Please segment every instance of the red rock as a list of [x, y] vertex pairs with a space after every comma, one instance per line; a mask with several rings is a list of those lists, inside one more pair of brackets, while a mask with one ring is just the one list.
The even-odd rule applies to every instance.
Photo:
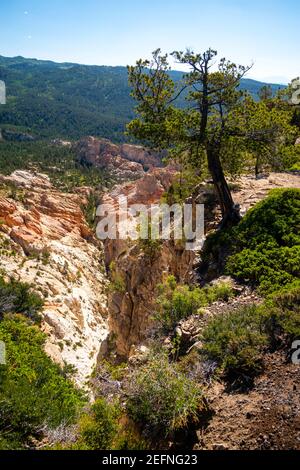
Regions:
[[116, 176], [123, 179], [135, 179], [142, 176], [148, 170], [156, 166], [161, 166], [161, 158], [159, 154], [149, 151], [143, 147], [129, 144], [117, 145], [113, 144], [109, 141], [104, 139], [99, 139], [92, 137], [86, 137], [78, 142], [75, 147], [78, 156], [78, 160], [84, 165], [91, 165], [102, 169], [106, 169]]
[[34, 175], [27, 172], [14, 172], [10, 177], [1, 177], [7, 181], [11, 182], [17, 186], [24, 187], [24, 183], [29, 190], [24, 196], [27, 209], [24, 209], [23, 204], [11, 200], [6, 198], [0, 198], [0, 217], [2, 220], [2, 228], [6, 233], [11, 229], [10, 236], [17, 243], [22, 246], [26, 253], [40, 250], [41, 246], [48, 239], [54, 240], [59, 239], [71, 234], [87, 239], [91, 237], [91, 232], [85, 221], [81, 208], [81, 204], [87, 201], [85, 195], [75, 194], [65, 194], [55, 190], [43, 175]]

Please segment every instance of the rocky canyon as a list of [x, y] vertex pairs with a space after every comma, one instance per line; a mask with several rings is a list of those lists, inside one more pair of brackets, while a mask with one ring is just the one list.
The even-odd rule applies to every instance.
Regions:
[[[48, 337], [46, 351], [55, 361], [72, 365], [76, 368], [76, 381], [83, 386], [95, 367], [99, 357], [104, 357], [112, 340], [117, 355], [124, 358], [134, 354], [136, 350], [145, 340], [151, 331], [156, 285], [171, 273], [181, 282], [190, 283], [195, 277], [194, 265], [197, 261], [197, 253], [184, 250], [183, 246], [172, 241], [164, 241], [153, 254], [147, 254], [138, 241], [114, 240], [99, 241], [85, 220], [83, 209], [93, 188], [81, 187], [71, 193], [62, 193], [53, 187], [47, 175], [35, 174], [25, 171], [16, 171], [10, 176], [1, 176], [0, 224], [2, 269], [5, 275], [30, 283], [44, 297], [43, 328]], [[176, 173], [173, 168], [154, 168], [133, 182], [119, 184], [102, 196], [102, 203], [108, 203], [117, 208], [117, 200], [120, 195], [127, 196], [129, 204], [139, 203], [148, 204], [159, 202], [162, 195], [170, 185]], [[265, 196], [270, 189], [283, 186], [298, 187], [298, 177], [293, 175], [273, 174], [259, 180], [244, 176], [235, 197], [244, 212]], [[118, 288], [114, 289], [116, 279], [120, 281]]]

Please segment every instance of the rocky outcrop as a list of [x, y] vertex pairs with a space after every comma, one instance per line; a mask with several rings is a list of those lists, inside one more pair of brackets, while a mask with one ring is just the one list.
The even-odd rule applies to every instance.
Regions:
[[114, 340], [117, 355], [123, 358], [127, 358], [134, 354], [137, 347], [151, 335], [151, 330], [154, 325], [155, 301], [157, 293], [157, 285], [165, 280], [168, 275], [172, 274], [182, 282], [190, 282], [193, 276], [192, 269], [194, 253], [185, 249], [171, 242], [165, 242], [151, 255], [147, 254], [138, 244], [131, 247], [127, 246], [125, 251], [116, 259], [112, 281], [114, 287], [114, 277], [121, 279], [122, 287], [115, 290], [111, 293], [109, 305], [109, 317], [110, 333]]
[[255, 177], [245, 176], [240, 177], [237, 182], [237, 188], [234, 192], [233, 195], [235, 203], [240, 205], [242, 216], [258, 202], [265, 198], [272, 189], [287, 188], [300, 188], [300, 180], [299, 175], [287, 173], [271, 173], [264, 177], [257, 179]]
[[136, 179], [143, 176], [144, 172], [154, 167], [161, 166], [161, 158], [159, 154], [151, 152], [143, 147], [129, 144], [117, 145], [105, 139], [98, 139], [94, 137], [87, 137], [82, 139], [74, 146], [77, 154], [79, 163], [84, 166], [92, 166], [109, 171], [112, 175], [124, 180]]
[[[161, 242], [149, 249], [139, 241], [119, 240], [106, 240], [104, 246], [96, 239], [86, 223], [81, 207], [86, 204], [93, 189], [86, 187], [78, 188], [74, 194], [62, 193], [52, 186], [48, 176], [24, 171], [16, 171], [10, 176], [0, 176], [0, 233], [1, 267], [7, 275], [32, 284], [44, 298], [43, 327], [48, 336], [46, 348], [51, 357], [62, 364], [66, 361], [77, 369], [76, 380], [83, 385], [97, 362], [99, 351], [103, 354], [114, 338], [117, 355], [129, 358], [149, 335], [153, 326], [153, 314], [155, 307], [156, 286], [170, 274], [174, 274], [180, 282], [190, 282], [194, 277], [195, 252], [185, 250], [185, 246], [172, 240]], [[126, 196], [128, 204], [153, 204], [159, 202], [165, 190], [169, 188], [176, 174], [175, 167], [153, 169], [134, 182], [117, 185], [103, 196], [102, 203], [109, 204], [117, 212], [119, 196]], [[277, 187], [299, 187], [299, 176], [289, 174], [270, 174], [267, 178], [261, 179], [242, 177], [234, 194], [235, 201], [240, 204], [243, 214], [258, 201], [265, 197], [270, 189]], [[198, 200], [207, 204], [207, 230], [214, 228], [217, 217], [214, 213], [215, 199], [209, 207], [210, 194], [204, 185], [202, 189], [204, 199]], [[110, 271], [111, 287], [108, 294], [108, 282], [105, 266]], [[133, 215], [128, 224], [134, 223]]]
[[121, 156], [127, 160], [139, 163], [143, 165], [143, 167], [146, 171], [154, 167], [162, 167], [162, 159], [163, 155], [145, 148], [141, 146], [128, 144], [124, 144], [120, 146]]
[[[108, 334], [107, 313], [107, 296], [106, 292], [107, 282], [103, 260], [103, 252], [101, 244], [95, 238], [85, 221], [81, 206], [87, 203], [86, 196], [88, 188], [76, 194], [61, 193], [53, 188], [47, 176], [18, 170], [9, 177], [1, 177], [0, 202], [0, 220], [1, 268], [6, 275], [32, 284], [44, 299], [44, 306], [42, 314], [42, 326], [47, 335], [46, 350], [53, 359], [62, 364], [67, 363], [74, 366], [76, 370], [75, 378], [79, 384], [83, 385], [95, 366], [101, 344]], [[11, 195], [11, 184], [15, 189]]]
[[12, 175], [6, 176], [0, 175], [0, 182], [5, 183], [9, 183], [18, 187], [23, 187], [21, 188], [29, 189], [35, 187], [35, 188], [48, 189], [52, 188], [52, 186], [49, 177], [45, 174], [35, 174], [31, 172], [22, 170], [16, 170]]
[[[157, 284], [161, 282], [171, 273], [183, 282], [189, 282], [192, 276], [192, 267], [194, 259], [194, 252], [185, 250], [185, 246], [172, 240], [161, 242], [154, 248], [149, 250], [138, 241], [128, 240], [109, 240], [104, 242], [105, 260], [106, 264], [111, 273], [112, 282], [109, 303], [109, 314], [110, 336], [115, 342], [115, 348], [117, 355], [123, 358], [128, 358], [143, 341], [149, 336], [153, 323], [153, 315], [155, 307], [155, 296]], [[155, 169], [137, 181], [117, 186], [103, 197], [102, 203], [110, 205], [116, 212], [119, 208], [118, 201], [119, 196], [126, 196], [128, 207], [134, 204], [144, 204], [148, 206], [160, 202], [161, 196], [170, 185], [176, 174], [176, 170], [171, 168]], [[134, 222], [134, 217], [128, 217], [129, 228]]]

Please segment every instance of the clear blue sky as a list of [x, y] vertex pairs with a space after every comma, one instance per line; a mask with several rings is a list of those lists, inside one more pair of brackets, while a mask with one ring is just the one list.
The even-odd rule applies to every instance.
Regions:
[[218, 50], [221, 55], [243, 64], [255, 63], [249, 77], [268, 81], [285, 82], [300, 75], [300, 54], [299, 47], [300, 25], [300, 4], [299, 0], [172, 0], [0, 0], [0, 55], [9, 56], [21, 55], [27, 57], [102, 65], [124, 65], [135, 62], [137, 58], [148, 56], [151, 51], [159, 47], [167, 51], [189, 47], [199, 51], [212, 47]]

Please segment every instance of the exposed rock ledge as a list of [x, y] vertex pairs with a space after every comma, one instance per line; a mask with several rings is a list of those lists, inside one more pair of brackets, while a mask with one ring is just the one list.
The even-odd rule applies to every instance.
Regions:
[[112, 143], [108, 140], [89, 136], [81, 139], [75, 146], [75, 150], [77, 154], [79, 162], [84, 166], [92, 166], [109, 171], [111, 175], [123, 180], [129, 180], [136, 179], [143, 176], [145, 172], [154, 168], [162, 166], [162, 155], [156, 152], [147, 149], [141, 146], [128, 144], [117, 145]]
[[53, 359], [61, 364], [65, 362], [74, 366], [77, 370], [75, 378], [79, 384], [83, 385], [95, 366], [101, 343], [108, 335], [107, 316], [106, 276], [102, 260], [103, 254], [102, 247], [94, 238], [84, 219], [80, 206], [86, 202], [84, 195], [61, 193], [53, 188], [47, 176], [39, 174], [35, 175], [25, 171], [17, 171], [9, 177], [0, 176], [0, 183], [13, 183], [17, 189], [12, 199], [5, 188], [0, 189], [0, 222], [1, 267], [7, 275], [32, 284], [45, 300], [42, 326], [48, 337], [45, 349]]

